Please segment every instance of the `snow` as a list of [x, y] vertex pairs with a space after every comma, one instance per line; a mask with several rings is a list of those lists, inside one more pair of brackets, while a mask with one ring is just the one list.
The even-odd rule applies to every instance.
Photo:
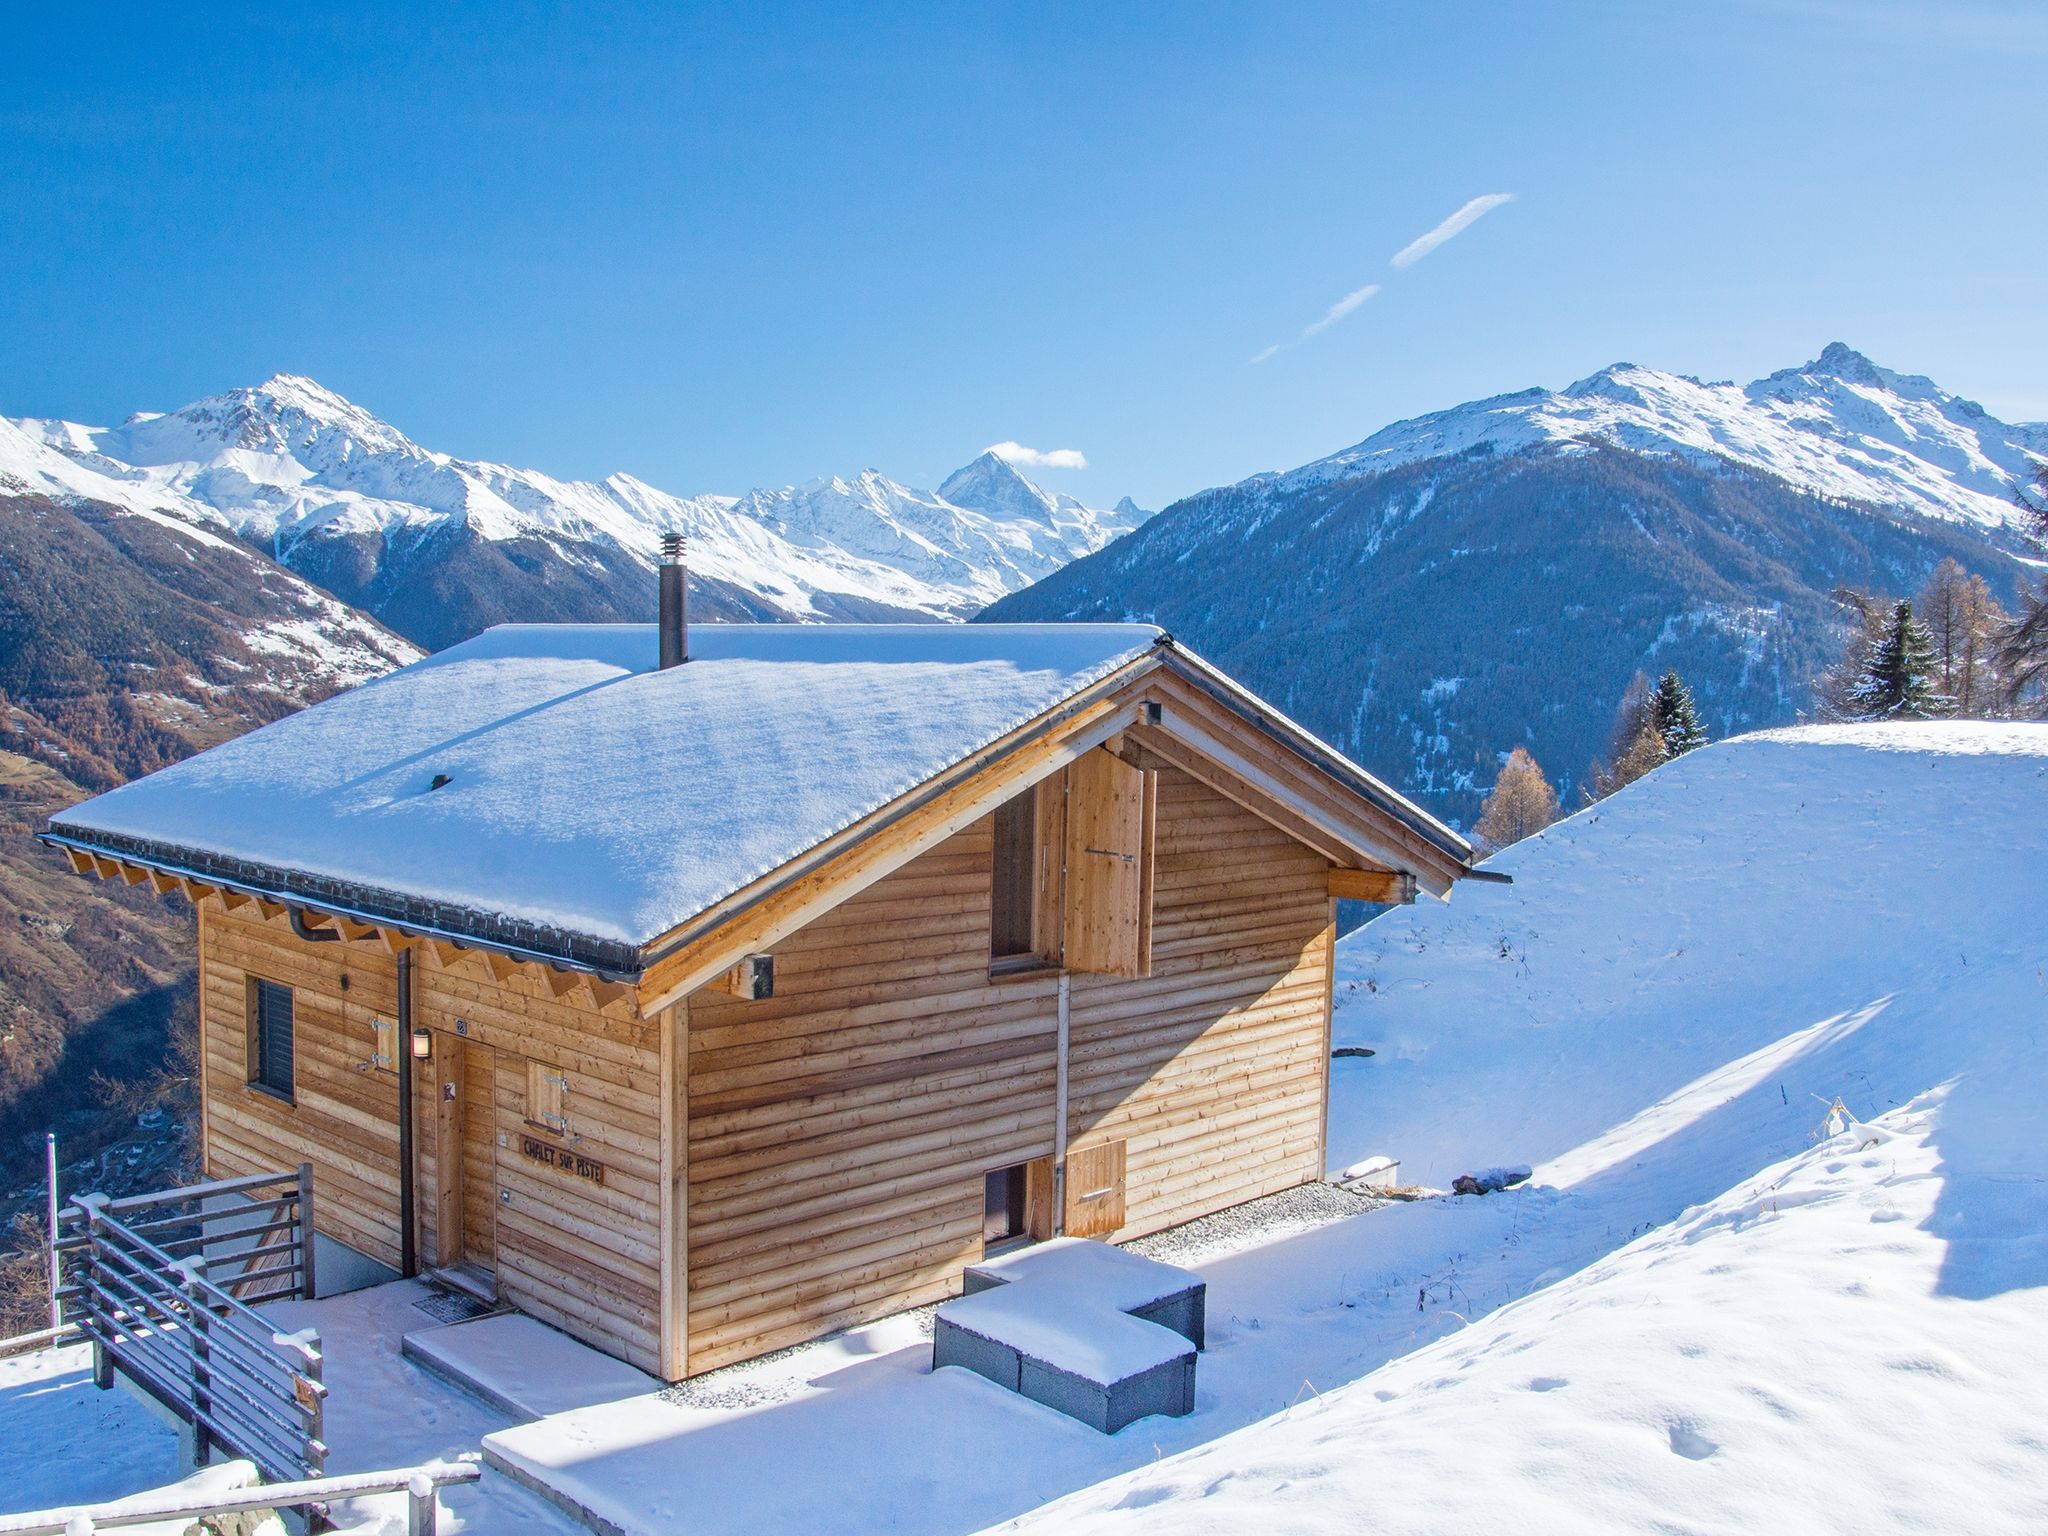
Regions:
[[1812, 361], [1741, 388], [1619, 362], [1560, 391], [1532, 389], [1480, 400], [1391, 425], [1361, 443], [1270, 481], [1281, 489], [1353, 476], [1484, 448], [1506, 453], [1538, 448], [1572, 452], [1591, 439], [1642, 452], [1679, 454], [1698, 460], [1728, 460], [1778, 476], [1824, 497], [1874, 503], [1996, 531], [2016, 529], [2024, 519], [2012, 496], [2048, 455], [2040, 429], [2001, 423], [1973, 402], [1945, 392], [1924, 377], [1891, 373], [1837, 342]]
[[1014, 1349], [1020, 1354], [1099, 1385], [1108, 1386], [1194, 1352], [1194, 1345], [1178, 1333], [1110, 1307], [1086, 1289], [1043, 1282], [1008, 1284], [949, 1301], [940, 1308], [940, 1317], [968, 1332]]
[[[417, 1282], [400, 1282], [334, 1297], [265, 1307], [283, 1328], [314, 1326], [322, 1339], [324, 1378], [330, 1390], [324, 1424], [330, 1473], [387, 1471], [476, 1453], [482, 1438], [509, 1423], [505, 1416], [424, 1372], [401, 1356], [400, 1335], [426, 1321], [414, 1304], [429, 1292]], [[20, 1512], [110, 1501], [174, 1486], [182, 1480], [175, 1429], [167, 1414], [130, 1389], [102, 1392], [91, 1385], [89, 1346], [75, 1345], [0, 1360], [0, 1510]], [[562, 1536], [578, 1528], [526, 1490], [488, 1473], [480, 1483], [441, 1490], [442, 1532], [483, 1536]], [[337, 1512], [340, 1530], [351, 1536], [397, 1536], [407, 1528], [403, 1493], [356, 1499]]]
[[539, 540], [574, 564], [616, 554], [652, 568], [665, 533], [688, 538], [692, 571], [756, 595], [794, 618], [819, 620], [848, 603], [877, 604], [937, 618], [959, 618], [1097, 548], [1143, 520], [1133, 509], [1101, 512], [1039, 490], [1012, 470], [999, 498], [972, 465], [949, 481], [958, 497], [907, 488], [870, 469], [850, 482], [835, 477], [740, 496], [676, 496], [622, 473], [591, 483], [435, 452], [311, 379], [284, 374], [161, 414], [140, 413], [113, 429], [55, 420], [0, 421], [0, 484], [11, 474], [37, 489], [113, 502], [187, 530], [208, 524], [276, 550], [286, 561], [301, 540], [338, 535], [418, 538], [461, 527], [491, 541]]
[[1086, 1297], [1091, 1304], [1127, 1313], [1181, 1293], [1201, 1281], [1196, 1273], [1096, 1240], [1063, 1237], [1033, 1244], [976, 1264], [975, 1271], [1014, 1284], [1023, 1282]]
[[506, 1313], [457, 1324], [417, 1329], [405, 1334], [405, 1351], [486, 1400], [531, 1419], [620, 1398], [641, 1396], [663, 1385], [639, 1370], [599, 1352], [542, 1323], [520, 1314]]
[[[1457, 1330], [1266, 1423], [1048, 1507], [1032, 1521], [1063, 1531], [1357, 1530], [1406, 1532], [1804, 1529], [2032, 1531], [2048, 1525], [2048, 1341], [2038, 1323], [2048, 1275], [2048, 1162], [2034, 1129], [2048, 1081], [2048, 999], [2038, 901], [2048, 837], [2048, 725], [1936, 724], [1804, 728], [1763, 733], [1697, 751], [1496, 859], [1516, 885], [1462, 888], [1452, 906], [1401, 909], [1343, 943], [1336, 1038], [1380, 1053], [1336, 1062], [1331, 1161], [1384, 1149], [1427, 1184], [1521, 1153], [1536, 1161], [1536, 1186], [1454, 1203], [1515, 1221], [1507, 1233], [1440, 1249], [1445, 1268], [1421, 1281], [1419, 1322], [1448, 1296]], [[1388, 1243], [1377, 1263], [1415, 1285], [1415, 1259]], [[1436, 1201], [1346, 1223], [1364, 1230]]]
[[70, 809], [52, 820], [57, 831], [130, 835], [640, 947], [1150, 650], [1160, 633], [1147, 625], [806, 626], [719, 625], [693, 628], [690, 663], [660, 672], [652, 626], [506, 626]]

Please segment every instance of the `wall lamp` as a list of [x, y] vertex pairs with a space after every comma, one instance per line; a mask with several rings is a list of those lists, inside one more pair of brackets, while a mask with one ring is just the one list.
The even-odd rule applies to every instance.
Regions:
[[415, 1027], [411, 1032], [410, 1043], [411, 1057], [418, 1061], [429, 1061], [432, 1056], [432, 1032], [429, 1027]]

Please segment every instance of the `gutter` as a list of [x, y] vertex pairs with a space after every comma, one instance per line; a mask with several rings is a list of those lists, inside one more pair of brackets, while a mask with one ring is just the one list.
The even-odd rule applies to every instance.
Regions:
[[[53, 828], [36, 835], [44, 846], [124, 860], [198, 882], [220, 886], [288, 908], [301, 923], [306, 908], [371, 926], [397, 928], [409, 934], [502, 954], [515, 960], [589, 972], [603, 980], [637, 985], [640, 972], [637, 949], [632, 946], [525, 924], [516, 925], [525, 944], [507, 935], [504, 925], [495, 936], [449, 921], [448, 914], [476, 918], [488, 929], [489, 920], [463, 909], [399, 898], [379, 899], [382, 893], [245, 861], [199, 857], [142, 839], [112, 834], [81, 835]], [[540, 947], [558, 937], [562, 947]], [[310, 893], [299, 885], [325, 886]]]

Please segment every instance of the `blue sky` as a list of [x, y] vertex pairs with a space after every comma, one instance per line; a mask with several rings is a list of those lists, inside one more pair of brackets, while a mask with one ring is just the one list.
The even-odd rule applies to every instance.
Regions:
[[[11, 12], [0, 93], [0, 412], [105, 421], [287, 371], [311, 374], [436, 448], [586, 477], [624, 469], [676, 492], [729, 491], [869, 466], [926, 485], [995, 441], [1078, 452], [1088, 467], [1036, 470], [1041, 481], [1105, 502], [1128, 490], [1147, 505], [1334, 450], [1401, 416], [1531, 384], [1560, 385], [1618, 359], [1745, 381], [1844, 339], [1889, 366], [1926, 373], [2008, 418], [2047, 418], [2048, 7], [1967, 0], [1703, 0], [1697, 4], [1385, 2], [1336, 6], [457, 7], [39, 7]], [[1393, 261], [1462, 208], [1478, 216], [1426, 253]]]

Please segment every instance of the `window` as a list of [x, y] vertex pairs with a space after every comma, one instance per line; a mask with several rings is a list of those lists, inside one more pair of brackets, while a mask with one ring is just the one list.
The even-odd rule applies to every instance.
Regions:
[[1028, 1214], [1027, 1167], [1021, 1164], [991, 1171], [985, 1177], [985, 1197], [982, 1235], [985, 1249], [1026, 1235]]
[[569, 1127], [567, 1116], [567, 1081], [564, 1075], [549, 1068], [541, 1062], [529, 1060], [528, 1065], [528, 1087], [526, 1119], [530, 1123], [563, 1136], [568, 1135]]
[[290, 1101], [294, 1095], [294, 1022], [293, 993], [291, 987], [250, 976], [247, 997], [249, 1047], [249, 1084]]
[[990, 933], [992, 963], [1000, 967], [1026, 964], [1038, 958], [1034, 917], [1038, 839], [1035, 791], [1028, 790], [999, 806], [993, 815], [994, 843]]

